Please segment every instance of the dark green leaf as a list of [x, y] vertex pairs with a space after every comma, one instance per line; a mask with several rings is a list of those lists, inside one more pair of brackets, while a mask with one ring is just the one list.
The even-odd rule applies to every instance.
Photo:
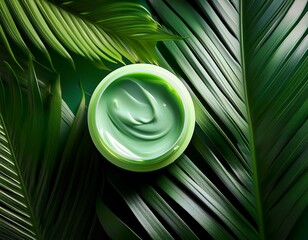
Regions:
[[111, 239], [129, 239], [133, 240], [138, 239], [142, 239], [137, 235], [124, 223], [101, 201], [103, 200], [97, 199], [96, 206], [96, 211], [99, 219], [101, 223], [108, 235]]
[[[92, 223], [96, 219], [95, 210], [95, 202], [100, 184], [98, 180], [100, 173], [96, 155], [90, 143], [90, 137], [85, 127], [85, 103], [84, 96], [75, 117], [61, 98], [60, 82], [59, 78], [51, 82], [42, 83], [40, 88], [34, 67], [30, 58], [28, 72], [13, 71], [10, 66], [5, 72], [3, 68], [0, 87], [1, 96], [0, 109], [0, 210], [1, 217], [0, 226], [0, 239], [86, 239], [91, 233]], [[41, 91], [48, 95], [42, 98]], [[66, 143], [64, 148], [59, 144]], [[49, 72], [43, 73], [46, 77]], [[62, 122], [62, 116], [66, 117]], [[22, 78], [28, 80], [23, 82]]]
[[[146, 231], [150, 232], [153, 225], [161, 224], [173, 236], [183, 236], [179, 228], [186, 229], [198, 236], [204, 236], [206, 231], [213, 239], [287, 239], [297, 220], [307, 208], [308, 200], [307, 149], [306, 151], [308, 130], [307, 119], [307, 71], [308, 67], [307, 54], [307, 9], [305, 1], [206, 1], [196, 0], [193, 5], [190, 1], [160, 1], [149, 1], [164, 29], [173, 34], [182, 36], [185, 40], [167, 41], [158, 48], [159, 64], [176, 73], [186, 86], [194, 101], [196, 113], [196, 126], [191, 145], [182, 157], [166, 171], [159, 171], [149, 177], [125, 175], [125, 184], [115, 177], [110, 180], [132, 211], [146, 210], [154, 214], [161, 221], [147, 220], [150, 226], [143, 225]], [[139, 194], [145, 201], [139, 208], [133, 205], [139, 203]], [[142, 224], [145, 220], [142, 216], [135, 214], [136, 219]], [[119, 171], [116, 175], [123, 176], [123, 172]], [[118, 185], [125, 185], [125, 191]], [[178, 218], [182, 219], [176, 224]]]

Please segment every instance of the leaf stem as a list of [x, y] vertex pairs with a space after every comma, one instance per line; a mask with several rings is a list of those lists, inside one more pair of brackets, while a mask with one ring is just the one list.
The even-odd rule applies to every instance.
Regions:
[[263, 214], [263, 208], [261, 199], [260, 188], [259, 176], [257, 160], [256, 153], [254, 137], [253, 126], [250, 108], [250, 104], [248, 94], [246, 74], [245, 53], [244, 39], [243, 14], [243, 0], [240, 3], [240, 30], [241, 52], [242, 70], [242, 74], [245, 93], [246, 109], [247, 115], [247, 119], [249, 131], [249, 139], [252, 161], [253, 179], [255, 191], [256, 204], [257, 218], [257, 222], [260, 235], [260, 239], [265, 239], [265, 234]]

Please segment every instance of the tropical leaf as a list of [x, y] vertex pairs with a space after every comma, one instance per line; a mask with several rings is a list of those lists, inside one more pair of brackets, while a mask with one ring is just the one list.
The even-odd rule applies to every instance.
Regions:
[[[149, 12], [140, 4], [123, 1], [118, 2], [110, 1], [66, 1], [28, 0], [18, 0], [14, 1], [6, 0], [0, 0], [0, 37], [14, 58], [15, 58], [8, 36], [28, 55], [31, 51], [28, 43], [29, 41], [47, 57], [51, 61], [48, 49], [45, 45], [48, 45], [73, 64], [73, 60], [68, 50], [78, 54], [90, 60], [97, 66], [101, 68], [107, 68], [104, 62], [123, 62], [122, 55], [131, 62], [142, 61], [155, 62], [156, 60], [154, 49], [157, 41], [165, 39], [174, 39], [174, 36], [165, 33], [160, 27], [158, 23], [153, 20]], [[27, 41], [23, 36], [27, 36]]]
[[[59, 78], [50, 82], [45, 82], [45, 87], [39, 88], [37, 76], [30, 59], [29, 71], [20, 73], [29, 81], [24, 83], [19, 71], [15, 71], [7, 64], [7, 71], [1, 68], [0, 95], [0, 212], [1, 217], [0, 226], [0, 239], [85, 239], [91, 236], [93, 225], [96, 221], [95, 210], [95, 201], [100, 184], [97, 183], [100, 174], [98, 170], [95, 154], [91, 152], [90, 138], [85, 130], [85, 101], [84, 96], [75, 117], [62, 99]], [[46, 96], [40, 93], [45, 91]], [[45, 70], [44, 76], [48, 75]]]
[[107, 232], [111, 239], [129, 239], [133, 240], [138, 239], [142, 239], [137, 235], [124, 223], [101, 201], [98, 197], [96, 205], [97, 213], [97, 214], [101, 223], [104, 228], [105, 231]]
[[[126, 172], [115, 168], [104, 162], [103, 171], [107, 178], [104, 186], [102, 198], [96, 201], [96, 210], [100, 222], [110, 238], [174, 239], [287, 239], [298, 218], [307, 212], [308, 194], [307, 159], [307, 93], [307, 61], [305, 57], [307, 49], [307, 23], [306, 3], [300, 0], [288, 1], [197, 1], [149, 1], [159, 19], [170, 33], [184, 36], [184, 41], [166, 42], [158, 48], [159, 64], [176, 73], [189, 90], [194, 101], [196, 112], [196, 127], [192, 142], [184, 154], [170, 167], [156, 172], [144, 174]], [[46, 81], [46, 70], [20, 64], [28, 73], [16, 68], [1, 69], [0, 94], [0, 215], [0, 239], [102, 239], [96, 232], [98, 219], [94, 216], [95, 198], [102, 182], [97, 153], [90, 142], [84, 116], [85, 104], [83, 97], [76, 117], [61, 98], [60, 80]], [[157, 37], [150, 26], [143, 21], [133, 26], [137, 12], [134, 4], [126, 6], [127, 16], [123, 11], [121, 4], [101, 7], [98, 1], [30, 1], [20, 0], [15, 2], [0, 0], [1, 10], [0, 34], [4, 44], [12, 54], [11, 38], [28, 53], [27, 44], [36, 38], [30, 26], [23, 27], [31, 23], [42, 43], [51, 43], [38, 30], [33, 13], [40, 14], [48, 27], [64, 49], [71, 49], [94, 62], [98, 61], [84, 45], [78, 45], [84, 41], [92, 48], [96, 40], [88, 41], [88, 31], [78, 43], [73, 39], [79, 26], [74, 25], [61, 41], [47, 15], [54, 16], [52, 21], [61, 21], [68, 28], [77, 18], [111, 33], [106, 36], [108, 43], [113, 37], [118, 40], [112, 48], [132, 61], [151, 61], [146, 51], [138, 57], [129, 46], [143, 48], [152, 34]], [[19, 11], [12, 11], [19, 3], [23, 8], [23, 19], [18, 18]], [[28, 40], [23, 39], [24, 33], [18, 33], [19, 28], [29, 32]], [[27, 10], [34, 6], [38, 7], [38, 12]], [[135, 38], [145, 42], [134, 45]], [[122, 21], [122, 17], [131, 22], [127, 25]], [[48, 53], [42, 46], [41, 50], [48, 58]], [[139, 33], [138, 27], [144, 29], [144, 35]], [[126, 29], [129, 25], [130, 34], [126, 37]], [[107, 18], [100, 19], [102, 11]], [[106, 24], [115, 23], [111, 29]], [[160, 29], [155, 21], [154, 29]], [[118, 60], [107, 54], [114, 62]], [[14, 59], [20, 63], [20, 57]]]
[[[183, 156], [167, 169], [148, 174], [130, 174], [107, 166], [107, 184], [117, 191], [111, 198], [122, 199], [126, 205], [119, 211], [105, 194], [103, 200], [110, 210], [141, 237], [156, 239], [180, 238], [185, 239], [203, 238], [226, 239], [286, 239], [300, 216], [307, 211], [308, 198], [307, 151], [307, 68], [307, 12], [306, 1], [297, 0], [291, 1], [195, 1], [193, 5], [187, 1], [149, 1], [160, 21], [172, 33], [184, 37], [184, 41], [168, 41], [159, 47], [160, 65], [178, 74], [192, 95], [196, 111], [196, 127], [192, 142]], [[139, 225], [128, 224], [133, 220], [138, 220]]]

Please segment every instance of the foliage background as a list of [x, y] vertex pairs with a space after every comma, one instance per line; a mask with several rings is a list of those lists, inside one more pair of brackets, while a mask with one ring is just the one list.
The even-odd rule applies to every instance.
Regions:
[[[97, 153], [90, 145], [90, 152], [96, 156], [92, 159], [99, 159], [99, 165], [103, 172], [98, 172], [94, 178], [97, 180], [97, 186], [94, 182], [95, 187], [102, 187], [101, 193], [106, 204], [128, 225], [140, 236], [146, 238], [148, 234], [129, 211], [125, 202], [112, 187], [120, 189], [124, 186], [113, 186], [104, 182], [106, 174], [112, 179], [113, 172], [115, 176], [114, 182], [121, 182], [127, 178], [130, 185], [137, 187], [138, 191], [144, 187], [137, 184], [141, 178], [147, 186], [147, 183], [152, 184], [153, 179], [159, 179], [161, 175], [170, 175], [166, 169], [155, 173], [144, 174], [126, 173], [109, 165], [106, 161], [102, 161], [101, 157]], [[53, 62], [55, 67], [59, 72], [61, 77], [62, 97], [74, 113], [78, 113], [77, 112], [82, 95], [80, 84], [81, 81], [85, 94], [86, 103], [87, 102], [96, 85], [110, 71], [101, 70], [97, 69], [91, 62], [79, 56], [72, 54], [76, 66], [76, 70], [64, 59], [60, 57], [50, 49], [51, 58], [57, 60]], [[307, 235], [306, 225], [308, 218], [307, 207], [288, 236], [288, 239], [304, 239]], [[92, 226], [91, 234], [89, 234], [89, 239], [100, 239], [107, 236], [96, 217]], [[201, 156], [192, 144], [187, 149], [186, 154], [191, 158], [198, 158]], [[42, 60], [41, 63], [48, 65], [48, 63], [41, 53], [33, 49], [36, 59]], [[191, 218], [174, 205], [170, 204], [183, 217], [187, 216], [187, 220]], [[122, 64], [109, 64], [110, 69], [117, 69]], [[213, 172], [205, 168], [201, 170], [210, 176]], [[144, 1], [138, 1], [141, 3], [149, 8], [149, 4]], [[200, 203], [199, 200], [188, 193], [194, 201]], [[182, 72], [180, 66], [175, 66], [176, 71]], [[160, 49], [166, 50], [165, 46], [160, 43]], [[87, 131], [86, 125], [84, 123], [84, 131]], [[87, 145], [92, 142], [85, 140]], [[68, 233], [66, 240], [71, 238]], [[216, 182], [219, 188], [221, 183]], [[122, 189], [124, 196], [126, 190]], [[234, 205], [238, 206], [235, 200]], [[88, 133], [82, 133], [86, 136]], [[196, 232], [200, 230], [197, 227]], [[164, 220], [160, 219], [164, 224]], [[226, 192], [226, 195], [231, 194]], [[206, 208], [203, 204], [204, 210]], [[77, 236], [78, 230], [75, 236]]]

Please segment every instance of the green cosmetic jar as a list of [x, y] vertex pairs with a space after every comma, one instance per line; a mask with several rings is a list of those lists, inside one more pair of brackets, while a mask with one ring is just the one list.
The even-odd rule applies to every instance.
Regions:
[[189, 143], [193, 134], [195, 123], [195, 113], [193, 103], [189, 93], [181, 81], [172, 73], [158, 66], [147, 64], [132, 64], [120, 68], [112, 72], [103, 79], [96, 88], [91, 98], [88, 111], [88, 125], [91, 137], [96, 147], [105, 158], [117, 166], [128, 170], [141, 172], [157, 170], [171, 163], [181, 155]]

